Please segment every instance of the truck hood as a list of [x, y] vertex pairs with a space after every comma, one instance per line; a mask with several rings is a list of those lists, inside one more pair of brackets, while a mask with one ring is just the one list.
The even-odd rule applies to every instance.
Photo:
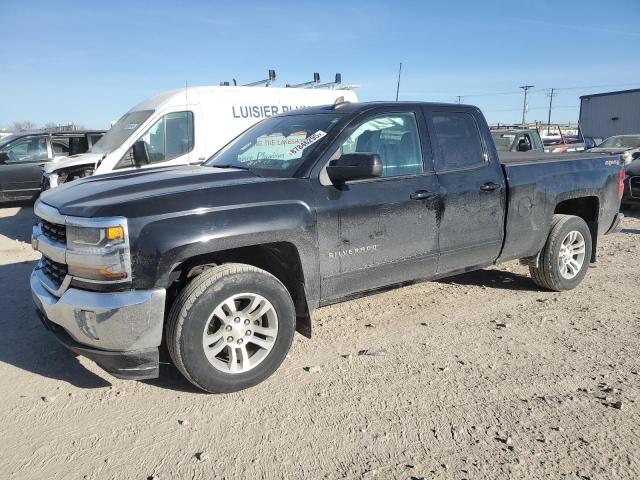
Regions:
[[248, 189], [255, 184], [287, 180], [262, 178], [243, 170], [193, 166], [179, 166], [112, 173], [89, 177], [70, 182], [54, 189], [44, 192], [40, 197], [41, 202], [56, 208], [61, 214], [82, 217], [123, 216], [129, 218], [157, 214], [161, 215], [190, 210], [190, 205], [196, 208], [242, 203], [246, 201]]
[[103, 157], [103, 154], [86, 153], [66, 157], [54, 162], [49, 162], [45, 165], [44, 172], [48, 174], [54, 173], [55, 171], [66, 168], [82, 165], [93, 165]]

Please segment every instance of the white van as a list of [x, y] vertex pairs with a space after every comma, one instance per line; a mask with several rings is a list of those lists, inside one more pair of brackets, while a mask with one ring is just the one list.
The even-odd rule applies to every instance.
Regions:
[[[120, 170], [201, 163], [246, 129], [261, 120], [287, 111], [307, 106], [333, 104], [340, 97], [349, 102], [357, 102], [357, 95], [350, 89], [308, 88], [284, 88], [245, 86], [208, 86], [186, 88], [168, 91], [155, 95], [133, 107], [108, 130], [104, 136], [87, 153], [71, 156], [64, 160], [49, 164], [45, 168], [42, 187], [45, 190], [75, 179]], [[135, 163], [133, 153], [133, 144], [141, 140], [145, 141], [149, 162], [141, 165]]]

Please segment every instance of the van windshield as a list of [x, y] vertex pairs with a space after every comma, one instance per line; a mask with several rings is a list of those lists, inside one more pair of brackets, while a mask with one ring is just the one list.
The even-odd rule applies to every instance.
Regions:
[[96, 153], [101, 154], [110, 153], [122, 145], [122, 143], [132, 135], [144, 121], [146, 121], [153, 112], [153, 110], [130, 112], [119, 119], [105, 134], [100, 140], [91, 147], [88, 153]]
[[343, 116], [339, 114], [319, 114], [307, 115], [301, 114], [267, 119], [248, 129], [205, 163], [206, 166], [222, 168], [238, 168], [252, 171], [258, 175], [278, 177], [291, 177], [309, 155], [323, 143], [323, 138], [332, 130]]

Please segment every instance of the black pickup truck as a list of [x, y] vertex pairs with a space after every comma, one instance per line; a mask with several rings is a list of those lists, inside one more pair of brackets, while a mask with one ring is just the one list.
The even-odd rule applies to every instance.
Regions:
[[[420, 103], [378, 103], [344, 104], [307, 108], [264, 120], [236, 138], [203, 165], [123, 172], [87, 178], [43, 193], [34, 210], [39, 219], [33, 231], [32, 244], [43, 256], [31, 277], [31, 291], [43, 323], [69, 348], [90, 358], [116, 377], [140, 379], [159, 376], [159, 349], [165, 345], [175, 366], [196, 386], [210, 392], [230, 392], [256, 385], [274, 372], [286, 356], [296, 331], [311, 336], [310, 312], [320, 307], [396, 286], [448, 276], [515, 259], [529, 264], [533, 281], [541, 288], [558, 291], [577, 287], [595, 260], [598, 236], [617, 230], [624, 172], [617, 156], [508, 153], [499, 158], [483, 114], [473, 106]], [[142, 165], [147, 154], [143, 142], [132, 149]]]

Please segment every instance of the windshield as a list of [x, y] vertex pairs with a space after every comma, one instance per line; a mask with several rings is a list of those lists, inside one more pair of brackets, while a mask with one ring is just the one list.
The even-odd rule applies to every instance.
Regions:
[[496, 132], [492, 132], [492, 136], [497, 150], [500, 151], [510, 151], [515, 138], [515, 134], [507, 134]]
[[614, 136], [607, 139], [598, 146], [598, 148], [628, 148], [626, 149], [640, 148], [640, 136]]
[[0, 139], [0, 148], [6, 145], [17, 138], [20, 138], [21, 135], [16, 134], [12, 134]]
[[316, 114], [314, 115], [296, 115], [266, 119], [252, 127], [243, 133], [205, 163], [206, 166], [225, 168], [233, 167], [250, 170], [258, 175], [281, 177], [290, 177], [302, 164], [305, 159], [321, 144], [323, 139], [340, 120], [341, 114]]
[[132, 135], [144, 121], [146, 121], [153, 112], [152, 110], [145, 111], [129, 112], [119, 119], [105, 134], [98, 142], [91, 147], [88, 153], [96, 153], [100, 154], [109, 153], [122, 145], [122, 143]]

